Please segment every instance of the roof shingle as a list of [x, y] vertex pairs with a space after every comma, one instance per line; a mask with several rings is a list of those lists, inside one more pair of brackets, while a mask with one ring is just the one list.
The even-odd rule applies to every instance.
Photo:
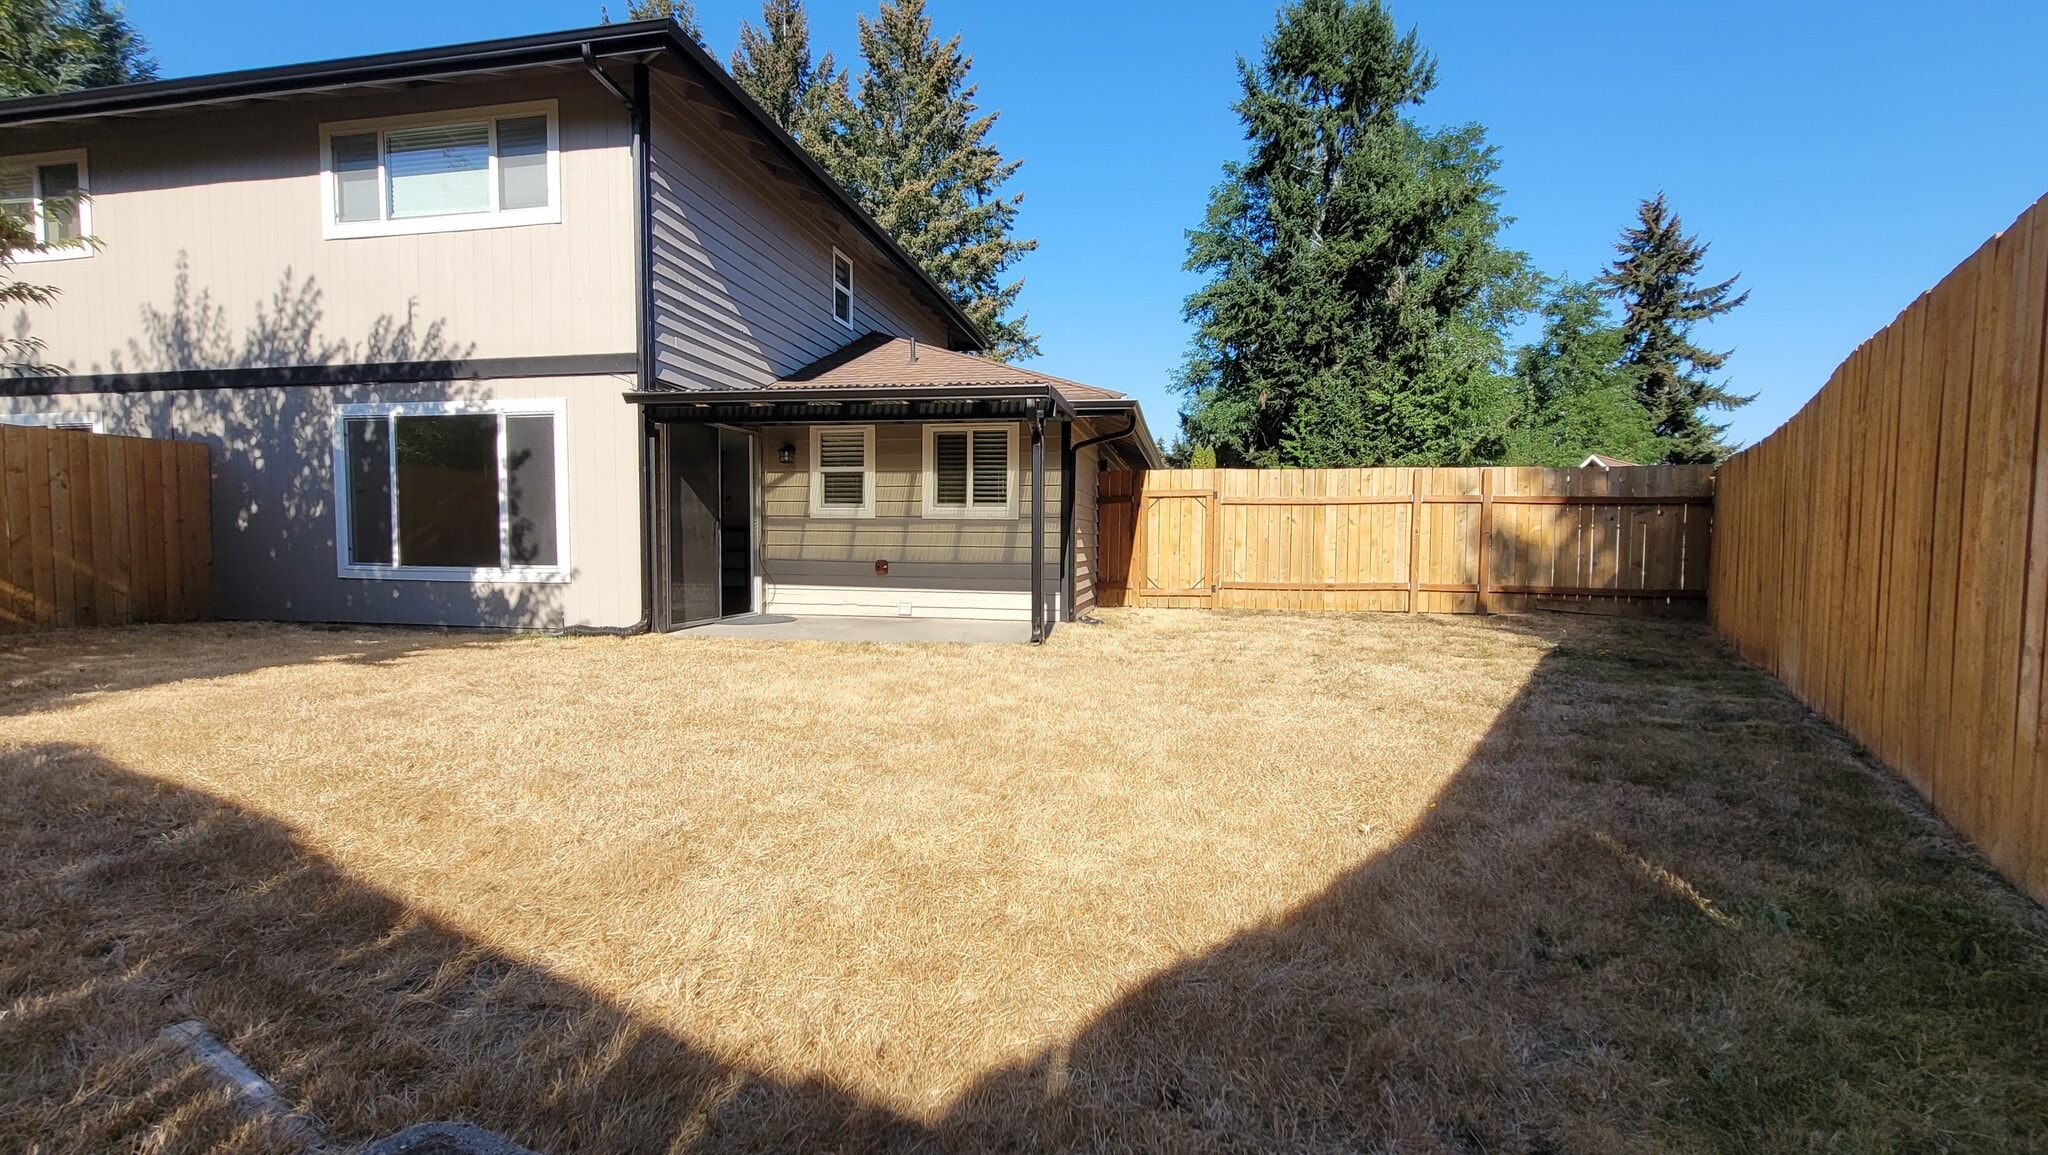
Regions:
[[1001, 363], [979, 355], [957, 352], [902, 338], [872, 332], [778, 381], [776, 388], [855, 388], [873, 386], [965, 387], [1011, 385], [1050, 385], [1069, 401], [1122, 400], [1124, 394]]

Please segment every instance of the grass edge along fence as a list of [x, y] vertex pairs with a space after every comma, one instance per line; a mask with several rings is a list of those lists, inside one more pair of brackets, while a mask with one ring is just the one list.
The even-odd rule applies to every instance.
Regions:
[[2048, 408], [2044, 401], [2044, 341], [2048, 341], [2048, 198], [2043, 198], [1851, 354], [1812, 400], [1772, 435], [1723, 464], [1719, 482], [1719, 540], [1714, 559], [1712, 621], [1746, 658], [1770, 670], [1814, 710], [1839, 724], [1909, 782], [2005, 874], [2038, 900], [2048, 901], [2048, 688], [2043, 676], [2048, 639]]
[[1644, 613], [1699, 613], [1705, 604], [1714, 528], [1714, 476], [1708, 465], [1594, 469], [1505, 468], [1198, 469], [1109, 472], [1099, 478], [1101, 604], [1151, 607], [1457, 613], [1513, 612], [1548, 607]]
[[61, 627], [204, 620], [212, 613], [210, 453], [203, 443], [100, 434], [61, 428], [0, 425], [0, 516], [4, 516], [4, 551], [0, 551], [0, 634]]

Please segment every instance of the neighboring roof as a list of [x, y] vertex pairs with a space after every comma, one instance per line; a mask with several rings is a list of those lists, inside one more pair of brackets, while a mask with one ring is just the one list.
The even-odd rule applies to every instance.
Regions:
[[196, 106], [239, 103], [363, 87], [398, 87], [429, 79], [492, 74], [529, 67], [575, 65], [606, 58], [648, 59], [665, 53], [690, 63], [779, 151], [902, 268], [973, 348], [986, 348], [988, 339], [951, 298], [840, 185], [759, 106], [706, 51], [664, 18], [401, 52], [0, 100], [0, 128], [165, 111]]
[[1602, 468], [1635, 467], [1638, 463], [1601, 454], [1595, 453], [1589, 455], [1581, 464], [1580, 468], [1586, 468], [1596, 466]]
[[1070, 403], [1129, 400], [1123, 394], [1003, 363], [978, 355], [952, 351], [902, 338], [872, 332], [777, 382], [777, 388], [855, 388], [867, 386], [960, 387], [1019, 385], [1051, 387]]

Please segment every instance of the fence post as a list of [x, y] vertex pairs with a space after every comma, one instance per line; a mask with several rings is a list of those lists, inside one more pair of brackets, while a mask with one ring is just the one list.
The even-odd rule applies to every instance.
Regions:
[[1477, 608], [1480, 615], [1490, 614], [1489, 587], [1490, 545], [1492, 526], [1494, 481], [1494, 468], [1486, 467], [1481, 470], [1480, 488], [1481, 497], [1478, 534], [1477, 563]]
[[1419, 613], [1421, 561], [1420, 556], [1421, 541], [1422, 489], [1422, 469], [1411, 469], [1411, 498], [1410, 547], [1408, 557], [1408, 590], [1407, 613]]

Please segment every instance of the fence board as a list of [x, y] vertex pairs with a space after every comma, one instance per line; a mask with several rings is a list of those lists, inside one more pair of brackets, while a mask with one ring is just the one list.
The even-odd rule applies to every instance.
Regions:
[[1779, 431], [1723, 464], [1718, 480], [1711, 613], [1716, 626], [1745, 656], [1774, 671], [1801, 698], [1842, 725], [1908, 780], [2012, 879], [2048, 900], [2048, 459], [2048, 364], [2048, 199], [2043, 199], [1851, 355], [1817, 395]]
[[1103, 474], [1100, 482], [1103, 604], [1163, 607], [1456, 613], [1528, 611], [1541, 604], [1624, 605], [1695, 614], [1706, 592], [1712, 521], [1713, 471], [1707, 467], [1654, 467], [1601, 471], [1514, 469], [1167, 470]]
[[141, 621], [194, 620], [211, 614], [210, 455], [204, 444], [101, 435], [75, 430], [0, 425], [0, 551], [0, 633], [58, 626], [102, 626]]

